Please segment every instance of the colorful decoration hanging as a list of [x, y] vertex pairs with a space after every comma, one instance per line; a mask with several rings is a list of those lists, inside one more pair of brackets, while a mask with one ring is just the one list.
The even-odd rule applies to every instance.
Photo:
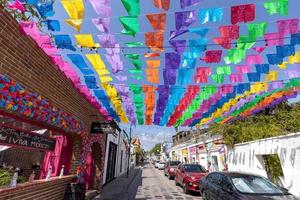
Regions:
[[75, 133], [79, 132], [84, 131], [84, 127], [82, 123], [69, 114], [54, 106], [43, 97], [35, 93], [29, 91], [8, 77], [0, 74], [0, 107], [5, 110], [9, 112], [15, 113], [27, 118], [40, 121], [45, 123], [50, 126], [70, 132], [74, 132]]

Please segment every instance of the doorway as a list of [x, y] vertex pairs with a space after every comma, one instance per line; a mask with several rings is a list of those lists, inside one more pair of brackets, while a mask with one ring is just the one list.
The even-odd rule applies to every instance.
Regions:
[[109, 148], [107, 164], [106, 182], [107, 183], [111, 181], [115, 178], [115, 173], [116, 161], [117, 145], [111, 142], [109, 144]]
[[97, 190], [99, 190], [100, 189], [102, 173], [101, 166], [101, 152], [100, 145], [98, 143], [94, 143], [91, 148], [92, 150], [92, 157], [93, 161], [92, 170], [92, 189]]

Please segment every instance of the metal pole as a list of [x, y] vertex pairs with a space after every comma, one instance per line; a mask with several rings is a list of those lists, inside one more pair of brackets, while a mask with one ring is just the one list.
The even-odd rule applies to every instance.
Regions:
[[132, 124], [130, 124], [129, 138], [129, 142], [128, 155], [128, 159], [127, 174], [127, 179], [129, 176], [130, 166], [131, 162], [130, 164], [131, 152], [131, 143], [132, 137], [131, 139]]

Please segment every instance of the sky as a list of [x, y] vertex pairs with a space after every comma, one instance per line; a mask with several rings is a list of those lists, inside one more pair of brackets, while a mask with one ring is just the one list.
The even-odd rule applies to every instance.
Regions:
[[[184, 10], [180, 8], [180, 0], [171, 0], [171, 6], [169, 11], [167, 11], [167, 30], [165, 34], [165, 40], [164, 45], [166, 46], [165, 51], [170, 53], [172, 50], [167, 40], [170, 30], [175, 30], [175, 26], [174, 13], [180, 11], [198, 10], [204, 8], [218, 8], [222, 7], [224, 10], [224, 16], [221, 23], [207, 23], [203, 25], [198, 22], [190, 27], [206, 27], [210, 29], [208, 37], [208, 44], [212, 44], [212, 38], [219, 36], [218, 27], [221, 25], [230, 25], [230, 6], [251, 3], [256, 4], [256, 17], [255, 22], [268, 22], [267, 32], [276, 32], [276, 20], [281, 19], [294, 18], [299, 17], [298, 8], [299, 0], [289, 0], [289, 15], [285, 17], [277, 15], [270, 16], [263, 7], [262, 3], [266, 1], [234, 0], [203, 0], [198, 5], [189, 7]], [[153, 30], [146, 18], [145, 14], [156, 13], [160, 13], [164, 11], [154, 7], [151, 0], [140, 0], [141, 10], [141, 14], [139, 18], [140, 26], [140, 33], [135, 37], [125, 35], [121, 35], [122, 27], [117, 17], [128, 15], [120, 0], [111, 0], [112, 13], [111, 20], [111, 33], [115, 35], [117, 41], [122, 48], [125, 42], [136, 42], [134, 41], [144, 42], [144, 34]], [[157, 143], [164, 141], [171, 141], [171, 136], [176, 132], [174, 128], [162, 127], [152, 125], [152, 126], [137, 125], [132, 128], [133, 136], [140, 138], [143, 146], [145, 149], [149, 149]], [[61, 30], [60, 34], [69, 34], [73, 40], [73, 44], [77, 44], [73, 36], [78, 33], [63, 21], [68, 18], [68, 16], [59, 0], [54, 3], [55, 15], [51, 18], [60, 20], [62, 30]], [[100, 34], [91, 22], [91, 18], [99, 17], [97, 15], [88, 1], [85, 1], [85, 18], [80, 33], [93, 34], [94, 39], [97, 43], [97, 39], [96, 35]], [[135, 83], [140, 85], [149, 84], [145, 78], [141, 80], [136, 80], [130, 77], [128, 70], [133, 67], [128, 60], [122, 57], [125, 69], [117, 75], [127, 75], [129, 78], [126, 84]], [[146, 48], [142, 48], [140, 49], [124, 49], [122, 53], [134, 53], [143, 54], [150, 51]], [[177, 39], [196, 39], [200, 37], [191, 33], [187, 33]], [[164, 67], [164, 56], [161, 56], [160, 79], [160, 84], [163, 84], [162, 71]], [[104, 50], [100, 48], [99, 52], [107, 66], [107, 67], [111, 72], [111, 67], [105, 59]], [[240, 24], [240, 34], [247, 34], [247, 26], [244, 24]], [[208, 45], [208, 50], [215, 50], [222, 49], [218, 46]], [[121, 128], [129, 132], [129, 125], [120, 124]], [[67, 50], [63, 50], [62, 54], [65, 59], [68, 60], [65, 55], [68, 53], [75, 53]], [[83, 50], [75, 52], [83, 54], [87, 53], [91, 53], [90, 50]], [[286, 78], [284, 73], [280, 73], [279, 79], [284, 80]], [[202, 66], [206, 64], [198, 60], [196, 66]], [[110, 73], [114, 79], [113, 83], [118, 84], [119, 82], [114, 78], [114, 74]], [[257, 43], [257, 45], [265, 45], [264, 41], [262, 41]], [[266, 51], [272, 53], [274, 52], [274, 47]], [[79, 70], [74, 65], [74, 69], [78, 70], [78, 74], [82, 76]], [[180, 130], [186, 130], [190, 128], [180, 128]], [[299, 96], [297, 99], [291, 101], [299, 101]], [[230, 82], [226, 78], [225, 83]], [[213, 84], [211, 79], [208, 83]], [[245, 76], [243, 80], [248, 80]], [[225, 63], [221, 63], [217, 65], [222, 65]], [[291, 70], [294, 66], [290, 66]], [[194, 84], [193, 80], [190, 84]], [[89, 64], [89, 63], [86, 59], [86, 63]], [[185, 85], [181, 87], [187, 87]]]

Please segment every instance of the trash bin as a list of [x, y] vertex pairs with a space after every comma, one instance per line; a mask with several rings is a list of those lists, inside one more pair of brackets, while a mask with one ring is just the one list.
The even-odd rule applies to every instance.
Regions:
[[67, 186], [65, 193], [65, 195], [64, 200], [85, 200], [85, 185], [81, 183], [69, 183]]

